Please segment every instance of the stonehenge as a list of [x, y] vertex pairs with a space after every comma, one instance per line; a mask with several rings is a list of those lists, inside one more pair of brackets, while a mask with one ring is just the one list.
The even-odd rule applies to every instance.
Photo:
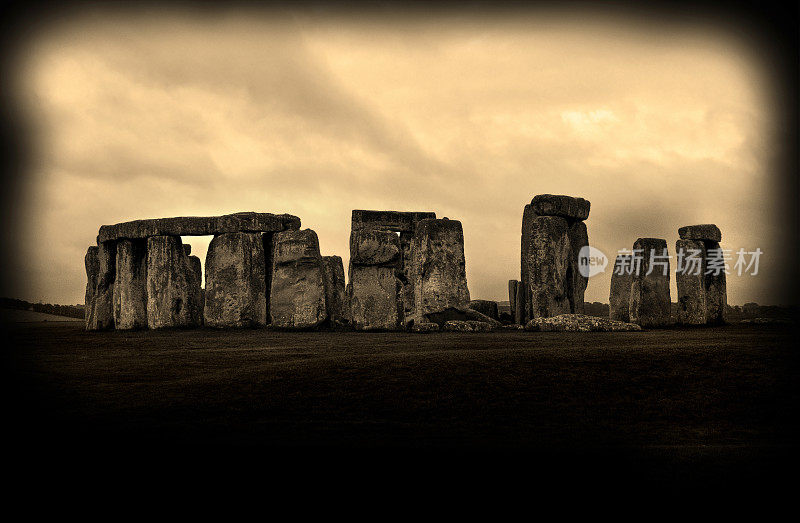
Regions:
[[[676, 272], [678, 299], [677, 321], [682, 324], [693, 325], [718, 324], [725, 322], [724, 313], [727, 304], [726, 279], [724, 268], [719, 266], [724, 260], [719, 259], [720, 251], [721, 232], [715, 224], [702, 224], [682, 227], [678, 229], [680, 238], [676, 243], [676, 251], [680, 266]], [[710, 263], [717, 264], [717, 271]]]
[[[602, 321], [584, 315], [584, 296], [588, 279], [580, 269], [581, 250], [589, 244], [586, 223], [591, 205], [587, 200], [570, 196], [543, 194], [535, 196], [522, 212], [520, 280], [507, 280], [510, 315], [491, 300], [471, 300], [467, 282], [462, 222], [438, 217], [432, 212], [352, 210], [347, 280], [341, 256], [322, 256], [316, 231], [301, 228], [300, 218], [293, 215], [246, 212], [210, 217], [185, 217], [138, 220], [100, 227], [95, 244], [86, 251], [85, 330], [184, 328], [271, 327], [277, 329], [351, 328], [358, 331], [483, 332], [511, 323], [528, 331], [561, 330], [632, 330], [663, 327], [671, 324], [670, 263], [666, 239], [637, 238], [631, 254], [620, 253], [615, 260], [609, 295], [609, 318]], [[715, 224], [681, 226], [676, 244], [678, 304], [677, 323], [699, 325], [723, 323], [727, 303], [725, 270], [709, 270], [724, 264], [720, 250], [721, 232]], [[212, 235], [204, 266], [182, 236]]]
[[[525, 325], [531, 319], [548, 317], [564, 314], [582, 313], [584, 309], [584, 294], [588, 278], [581, 275], [578, 269], [578, 255], [582, 247], [588, 245], [588, 232], [584, 222], [589, 216], [590, 202], [582, 198], [558, 195], [543, 194], [535, 196], [523, 211], [521, 242], [521, 278], [514, 292], [514, 308], [516, 324]], [[509, 283], [510, 298], [514, 284]]]

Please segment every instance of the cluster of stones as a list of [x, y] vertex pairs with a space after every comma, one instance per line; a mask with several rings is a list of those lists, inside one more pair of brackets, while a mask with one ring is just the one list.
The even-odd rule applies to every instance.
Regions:
[[726, 276], [724, 270], [716, 271], [711, 270], [706, 275], [709, 256], [709, 252], [720, 249], [721, 232], [715, 224], [702, 224], [682, 227], [678, 230], [680, 239], [676, 243], [676, 251], [679, 257], [686, 260], [690, 253], [699, 254], [699, 271], [677, 271], [676, 278], [678, 297], [677, 319], [679, 323], [691, 325], [718, 324], [724, 323], [724, 312], [727, 304], [726, 289]]
[[364, 331], [409, 329], [419, 333], [440, 330], [477, 330], [484, 329], [468, 322], [478, 322], [493, 326], [499, 322], [469, 308], [470, 298], [466, 279], [463, 230], [459, 220], [437, 219], [434, 212], [413, 212], [354, 210], [352, 216], [349, 275], [346, 293], [350, 323], [354, 329]]
[[[214, 327], [239, 327], [268, 325], [285, 328], [311, 328], [343, 316], [344, 277], [341, 257], [321, 257], [316, 233], [310, 229], [300, 230], [300, 220], [297, 216], [247, 212], [215, 217], [184, 217], [133, 221], [100, 228], [96, 246], [89, 247], [85, 260], [87, 277], [86, 298], [86, 329], [90, 330], [209, 326]], [[205, 287], [203, 291], [200, 258], [191, 255], [191, 246], [182, 244], [181, 236], [213, 235], [206, 258]]]
[[542, 194], [535, 196], [523, 211], [521, 238], [521, 280], [509, 280], [509, 300], [515, 324], [525, 325], [533, 319], [546, 318], [563, 314], [582, 314], [584, 310], [584, 294], [588, 279], [578, 271], [578, 256], [581, 248], [588, 245], [588, 235], [585, 221], [589, 216], [590, 202], [582, 198], [559, 195]]

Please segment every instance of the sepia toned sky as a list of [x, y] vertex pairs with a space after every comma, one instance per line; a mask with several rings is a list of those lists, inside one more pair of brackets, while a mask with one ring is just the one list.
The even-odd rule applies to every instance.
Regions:
[[[723, 248], [763, 251], [758, 276], [728, 276], [728, 303], [775, 303], [780, 277], [781, 207], [776, 203], [775, 158], [780, 153], [773, 112], [775, 107], [765, 67], [747, 43], [713, 25], [665, 23], [590, 13], [535, 11], [485, 16], [451, 13], [364, 16], [273, 10], [205, 13], [176, 10], [77, 13], [32, 34], [20, 55], [14, 90], [33, 137], [32, 163], [25, 177], [13, 232], [15, 278], [4, 294], [34, 301], [82, 304], [85, 281], [83, 258], [100, 225], [141, 218], [255, 211], [296, 214], [319, 235], [322, 253], [342, 255], [347, 268], [351, 209], [431, 210], [463, 223], [469, 288], [473, 298], [506, 300], [508, 279], [519, 278], [521, 209], [537, 193], [580, 195], [593, 203], [587, 225], [591, 244], [610, 256], [609, 272], [590, 279], [585, 300], [607, 302], [613, 256], [640, 237], [664, 237], [673, 251], [680, 225], [714, 222], [723, 230]], [[189, 240], [202, 260], [210, 238]]]

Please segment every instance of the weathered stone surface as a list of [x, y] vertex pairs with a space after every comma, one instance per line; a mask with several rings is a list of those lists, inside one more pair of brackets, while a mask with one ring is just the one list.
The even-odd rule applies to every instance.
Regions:
[[554, 216], [535, 216], [523, 237], [528, 241], [523, 250], [527, 258], [522, 262], [523, 282], [527, 284], [525, 300], [527, 317], [533, 318], [553, 316], [571, 312], [571, 299], [574, 299], [571, 290], [573, 261], [568, 232], [569, 226], [565, 218]]
[[[720, 324], [725, 323], [725, 311], [727, 303], [726, 275], [724, 270], [720, 270], [705, 275], [706, 302], [706, 321], [710, 324]], [[707, 262], [714, 257], [720, 258], [723, 255], [717, 250], [721, 248], [717, 241], [704, 241], [707, 257]], [[724, 262], [720, 259], [720, 267]]]
[[590, 202], [582, 198], [560, 195], [542, 194], [536, 196], [531, 200], [531, 204], [535, 213], [540, 216], [558, 216], [572, 220], [584, 220], [588, 218], [590, 207]]
[[638, 274], [634, 273], [631, 289], [629, 304], [630, 321], [644, 327], [661, 327], [669, 325], [671, 304], [670, 299], [668, 259], [664, 260], [668, 266], [665, 275], [662, 266], [655, 266], [652, 272], [648, 274], [651, 264], [651, 252], [657, 256], [668, 255], [666, 240], [653, 238], [638, 238], [634, 245], [634, 252], [641, 249], [642, 260]]
[[202, 285], [203, 280], [202, 265], [201, 260], [196, 256], [188, 256], [189, 265], [193, 272], [196, 278], [200, 285]]
[[352, 263], [358, 265], [369, 265], [398, 264], [400, 260], [401, 248], [399, 235], [391, 231], [372, 229], [359, 229], [351, 231], [350, 242], [350, 254]]
[[610, 319], [625, 322], [630, 322], [629, 304], [630, 298], [631, 285], [633, 281], [633, 273], [630, 271], [632, 255], [621, 254], [616, 257], [614, 268], [611, 275], [611, 281], [609, 303], [609, 313]]
[[582, 248], [589, 245], [587, 227], [583, 221], [578, 221], [571, 224], [569, 228], [568, 234], [572, 251], [572, 256], [570, 260], [572, 280], [570, 283], [571, 291], [569, 295], [571, 312], [580, 314], [584, 314], [584, 300], [585, 292], [588, 282], [588, 277], [581, 275], [579, 268], [579, 253]]
[[85, 293], [85, 330], [94, 330], [96, 322], [95, 317], [95, 295], [99, 278], [99, 271], [98, 246], [90, 246], [87, 250], [85, 257], [85, 269], [87, 277], [87, 281]]
[[183, 244], [184, 251], [187, 256], [191, 255], [191, 245], [189, 244]]
[[435, 323], [429, 322], [420, 322], [418, 323], [414, 322], [411, 328], [412, 332], [418, 333], [422, 333], [435, 332], [439, 331], [439, 325]]
[[253, 327], [266, 325], [266, 289], [265, 260], [261, 233], [226, 233], [215, 236], [209, 246], [206, 259], [204, 321], [207, 326], [216, 328], [231, 327]]
[[498, 302], [487, 300], [473, 300], [468, 303], [468, 308], [478, 312], [494, 320], [499, 321]]
[[343, 264], [341, 257], [337, 256], [324, 256], [322, 259], [325, 283], [326, 309], [331, 323], [343, 321], [347, 318], [346, 310], [345, 291], [345, 280]]
[[451, 320], [444, 323], [440, 330], [452, 332], [489, 332], [493, 329], [491, 325], [480, 321], [469, 321]]
[[526, 303], [525, 298], [527, 294], [525, 290], [526, 288], [524, 284], [520, 281], [517, 289], [513, 320], [515, 324], [522, 326], [527, 323], [526, 316]]
[[597, 317], [580, 314], [563, 314], [552, 317], [532, 319], [525, 327], [525, 331], [554, 331], [577, 332], [604, 331], [640, 331], [641, 327], [637, 324], [618, 321], [606, 318]]
[[416, 222], [426, 219], [435, 219], [437, 215], [433, 212], [410, 212], [388, 211], [366, 210], [352, 210], [352, 230], [364, 228], [386, 230], [398, 232], [406, 232], [413, 233]]
[[396, 330], [400, 328], [402, 319], [398, 301], [400, 283], [395, 274], [395, 268], [384, 266], [359, 266], [351, 264], [346, 294], [346, 299], [349, 306], [351, 324], [358, 330]]
[[466, 278], [463, 233], [461, 222], [456, 220], [440, 219], [421, 220], [417, 223], [412, 243], [413, 264], [411, 269], [414, 288], [414, 309], [415, 319], [419, 321], [427, 314], [444, 310], [448, 308], [465, 308], [470, 300]]
[[124, 238], [131, 239], [137, 239], [155, 236], [178, 236], [211, 235], [239, 232], [270, 232], [294, 229], [300, 229], [300, 219], [296, 216], [285, 214], [278, 215], [267, 213], [242, 212], [228, 215], [209, 217], [182, 217], [138, 220], [111, 225], [104, 225], [100, 227], [98, 241], [102, 242]]
[[93, 302], [93, 309], [89, 315], [91, 320], [87, 326], [87, 330], [105, 330], [114, 328], [114, 283], [116, 276], [116, 242], [103, 242], [98, 245], [97, 252], [97, 281], [94, 291]]
[[516, 316], [517, 296], [520, 284], [519, 280], [508, 280], [508, 291], [510, 311], [511, 321], [515, 321]]
[[461, 322], [472, 321], [476, 321], [488, 324], [494, 328], [503, 325], [498, 321], [475, 310], [467, 308], [455, 308], [451, 307], [443, 310], [429, 313], [424, 316], [422, 322], [428, 322], [435, 323], [442, 326], [449, 321], [457, 321]]
[[721, 230], [714, 224], [700, 224], [681, 227], [678, 229], [680, 239], [687, 240], [703, 240], [715, 242], [721, 242]]
[[171, 327], [196, 327], [202, 323], [202, 301], [199, 281], [185, 253], [179, 236], [154, 236], [147, 239], [147, 266], [146, 270], [147, 292], [147, 311], [148, 327], [152, 329]]
[[[677, 302], [677, 321], [682, 324], [699, 325], [707, 323], [705, 276], [705, 266], [706, 250], [703, 242], [698, 240], [681, 240], [676, 241], [676, 255], [679, 259], [683, 257], [683, 267], [676, 268]], [[697, 257], [698, 261], [696, 265], [692, 262], [687, 262], [687, 258], [693, 251], [698, 251]]]
[[147, 293], [146, 270], [147, 263], [146, 240], [119, 240], [116, 247], [116, 275], [113, 294], [114, 300], [114, 318], [115, 328], [124, 330], [147, 328]]
[[312, 229], [282, 231], [273, 235], [273, 266], [270, 299], [270, 311], [273, 327], [291, 329], [304, 329], [317, 327], [326, 320], [324, 273], [317, 235]]
[[529, 204], [524, 207], [521, 231], [521, 259], [520, 284], [518, 288], [517, 295], [515, 322], [524, 326], [531, 317], [530, 285], [528, 265], [530, 260], [529, 251], [532, 240], [534, 221], [537, 217], [532, 205]]

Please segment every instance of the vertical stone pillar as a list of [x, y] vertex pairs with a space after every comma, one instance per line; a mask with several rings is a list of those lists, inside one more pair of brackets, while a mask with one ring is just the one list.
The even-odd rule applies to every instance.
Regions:
[[[677, 302], [677, 321], [682, 324], [699, 325], [707, 323], [706, 289], [705, 261], [706, 257], [706, 251], [703, 242], [698, 240], [683, 240], [679, 239], [676, 243], [676, 256], [683, 261], [676, 271], [676, 281], [678, 297]], [[696, 255], [697, 261], [690, 261], [686, 259], [691, 255]]]
[[350, 242], [350, 257], [349, 280], [346, 291], [351, 323], [358, 330], [396, 330], [401, 327], [405, 302], [403, 296], [401, 281], [397, 277], [401, 254], [401, 247], [399, 235], [391, 231], [372, 229], [356, 229], [351, 231]]
[[199, 282], [184, 250], [179, 236], [152, 236], [147, 239], [147, 267], [146, 271], [147, 289], [147, 308], [148, 328], [155, 329], [169, 327], [196, 327], [202, 323], [201, 295]]
[[[661, 327], [669, 325], [671, 305], [669, 283], [669, 261], [666, 257], [668, 253], [666, 240], [654, 238], [638, 238], [634, 245], [634, 256], [641, 254], [641, 263], [639, 267], [639, 271], [634, 273], [631, 287], [629, 305], [630, 321], [644, 327]], [[666, 270], [662, 267], [666, 263]]]
[[[266, 325], [266, 285], [264, 249], [262, 235], [258, 233], [237, 232], [216, 235], [210, 243], [206, 260], [206, 283], [205, 287], [204, 324], [210, 327], [254, 327]], [[199, 267], [193, 271], [199, 272]]]
[[724, 257], [720, 246], [721, 232], [715, 224], [699, 224], [679, 228], [680, 239], [676, 244], [676, 249], [688, 250], [693, 249], [701, 251], [702, 261], [700, 274], [684, 274], [686, 271], [679, 270], [676, 277], [679, 297], [678, 304], [678, 321], [687, 324], [720, 324], [725, 322], [725, 309], [727, 305], [725, 263]]
[[86, 330], [105, 330], [114, 328], [114, 283], [116, 275], [116, 241], [100, 242], [97, 248], [97, 277], [94, 291], [92, 311], [88, 315], [89, 321], [86, 326]]
[[570, 283], [571, 291], [568, 296], [570, 301], [570, 311], [577, 314], [584, 314], [585, 310], [584, 296], [588, 281], [588, 277], [581, 275], [579, 268], [579, 254], [582, 248], [589, 245], [587, 228], [584, 221], [575, 221], [570, 224], [568, 232], [572, 254], [570, 261], [571, 266], [570, 271], [572, 279]]
[[524, 279], [527, 283], [526, 306], [526, 314], [528, 318], [548, 317], [572, 312], [570, 303], [574, 298], [570, 288], [573, 264], [571, 260], [572, 252], [568, 234], [569, 225], [566, 219], [558, 216], [536, 216], [532, 221], [530, 229], [527, 234], [528, 244], [525, 249], [527, 259], [524, 265], [525, 271]]
[[517, 294], [519, 287], [519, 280], [508, 280], [508, 291], [510, 311], [510, 315], [512, 319], [516, 319], [516, 312]]
[[[708, 324], [721, 324], [725, 322], [725, 309], [727, 305], [726, 275], [723, 269], [718, 272], [714, 271], [705, 275], [706, 303], [706, 319]], [[707, 264], [712, 257], [721, 256], [720, 245], [718, 241], [704, 241], [707, 257]], [[721, 259], [719, 263], [723, 263]]]
[[412, 268], [415, 302], [414, 309], [415, 321], [424, 323], [426, 314], [441, 312], [451, 308], [460, 309], [467, 308], [470, 298], [466, 278], [463, 231], [461, 221], [445, 219], [424, 219], [417, 223], [412, 244], [413, 262]]
[[270, 312], [273, 327], [290, 329], [318, 327], [326, 319], [324, 275], [317, 235], [312, 229], [279, 231], [273, 235], [273, 267], [270, 298]]
[[345, 280], [342, 257], [337, 256], [324, 256], [322, 259], [324, 272], [326, 304], [326, 308], [331, 325], [346, 319], [345, 308]]
[[99, 278], [99, 271], [98, 246], [90, 246], [87, 250], [85, 257], [85, 269], [87, 277], [87, 281], [85, 293], [85, 330], [93, 330], [96, 322], [95, 317], [95, 295]]
[[626, 322], [630, 322], [629, 306], [631, 286], [633, 279], [632, 264], [632, 259], [631, 255], [620, 254], [616, 257], [613, 271], [611, 277], [611, 282], [609, 302], [609, 319]]
[[114, 307], [114, 320], [116, 328], [124, 330], [147, 328], [147, 294], [146, 271], [147, 260], [145, 240], [130, 240], [125, 239], [117, 241], [116, 268], [116, 276], [113, 295]]
[[264, 254], [265, 266], [265, 291], [266, 313], [266, 322], [268, 325], [272, 323], [271, 314], [271, 294], [273, 267], [274, 252], [273, 233], [264, 233], [262, 236], [262, 242]]

